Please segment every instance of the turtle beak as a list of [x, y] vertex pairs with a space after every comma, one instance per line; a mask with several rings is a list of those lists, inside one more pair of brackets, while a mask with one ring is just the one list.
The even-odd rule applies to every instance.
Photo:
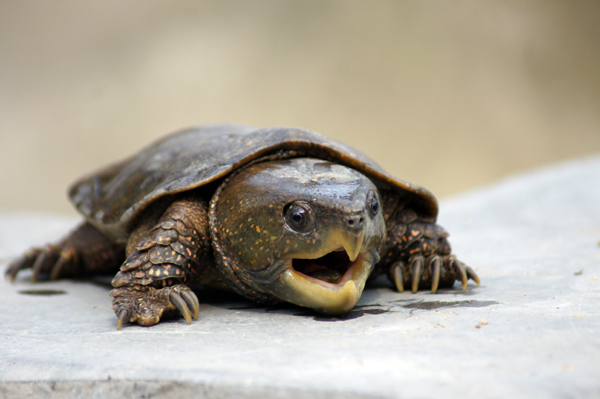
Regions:
[[346, 232], [344, 235], [344, 239], [342, 245], [348, 256], [350, 261], [353, 262], [355, 261], [360, 253], [363, 246], [365, 235], [364, 229], [362, 229], [356, 234], [353, 232]]

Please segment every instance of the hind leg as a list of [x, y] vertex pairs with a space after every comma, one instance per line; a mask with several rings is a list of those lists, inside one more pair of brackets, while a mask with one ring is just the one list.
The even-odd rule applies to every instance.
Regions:
[[42, 248], [32, 248], [19, 258], [10, 263], [5, 273], [7, 278], [14, 280], [19, 272], [26, 269], [33, 269], [31, 281], [35, 282], [45, 276], [51, 280], [68, 277], [79, 277], [90, 275], [114, 273], [125, 258], [125, 248], [115, 243], [89, 223], [84, 222], [61, 241], [55, 244], [50, 244]]

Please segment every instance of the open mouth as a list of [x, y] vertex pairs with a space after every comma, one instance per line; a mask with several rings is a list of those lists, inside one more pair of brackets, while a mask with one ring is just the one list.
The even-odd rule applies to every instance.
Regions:
[[355, 261], [351, 261], [345, 251], [336, 250], [324, 256], [314, 259], [288, 259], [282, 264], [285, 268], [278, 276], [275, 282], [267, 288], [269, 292], [284, 300], [302, 306], [312, 308], [322, 313], [334, 315], [345, 313], [351, 309], [359, 300], [368, 277], [379, 258], [376, 250], [357, 254]]
[[319, 258], [313, 259], [288, 259], [288, 272], [294, 283], [301, 283], [308, 291], [313, 293], [320, 292], [325, 288], [327, 292], [342, 291], [349, 288], [346, 284], [350, 282], [356, 285], [361, 292], [374, 264], [378, 261], [378, 254], [374, 251], [359, 253], [353, 262], [347, 253], [344, 249], [339, 249]]
[[[310, 308], [325, 314], [333, 315], [347, 313], [359, 300], [371, 271], [380, 258], [377, 242], [365, 248], [365, 234], [348, 234], [342, 230], [333, 230], [316, 246], [305, 251], [299, 251], [275, 259], [268, 268], [251, 272], [256, 289], [274, 296], [282, 300], [301, 306]], [[288, 251], [282, 250], [283, 254]]]
[[343, 248], [337, 250], [317, 259], [293, 259], [292, 266], [294, 270], [314, 279], [330, 284], [338, 284], [354, 263], [350, 261], [349, 256]]

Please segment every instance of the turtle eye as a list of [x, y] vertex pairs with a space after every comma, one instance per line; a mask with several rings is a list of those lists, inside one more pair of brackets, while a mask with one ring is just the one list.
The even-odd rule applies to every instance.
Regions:
[[314, 223], [313, 213], [311, 208], [309, 204], [305, 202], [301, 201], [297, 201], [287, 205], [284, 210], [285, 220], [288, 226], [295, 231], [300, 232], [305, 232], [311, 229]]
[[370, 211], [372, 217], [376, 216], [378, 212], [380, 207], [379, 202], [376, 195], [372, 192], [368, 195], [367, 202], [367, 207]]

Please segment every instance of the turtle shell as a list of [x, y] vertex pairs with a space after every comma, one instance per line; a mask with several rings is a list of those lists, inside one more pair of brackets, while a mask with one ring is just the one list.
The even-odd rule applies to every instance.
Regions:
[[259, 128], [237, 125], [211, 125], [182, 130], [166, 136], [151, 144], [129, 158], [105, 168], [76, 182], [69, 191], [70, 199], [87, 220], [116, 240], [126, 239], [136, 219], [150, 204], [163, 197], [201, 187], [224, 177], [233, 171], [259, 158], [280, 152], [297, 151], [299, 155], [326, 159], [354, 168], [369, 177], [381, 188], [390, 189], [407, 198], [411, 204], [422, 216], [436, 218], [438, 210], [437, 200], [429, 191], [417, 185], [394, 178], [368, 157], [350, 146], [308, 130], [287, 127], [269, 128]]

